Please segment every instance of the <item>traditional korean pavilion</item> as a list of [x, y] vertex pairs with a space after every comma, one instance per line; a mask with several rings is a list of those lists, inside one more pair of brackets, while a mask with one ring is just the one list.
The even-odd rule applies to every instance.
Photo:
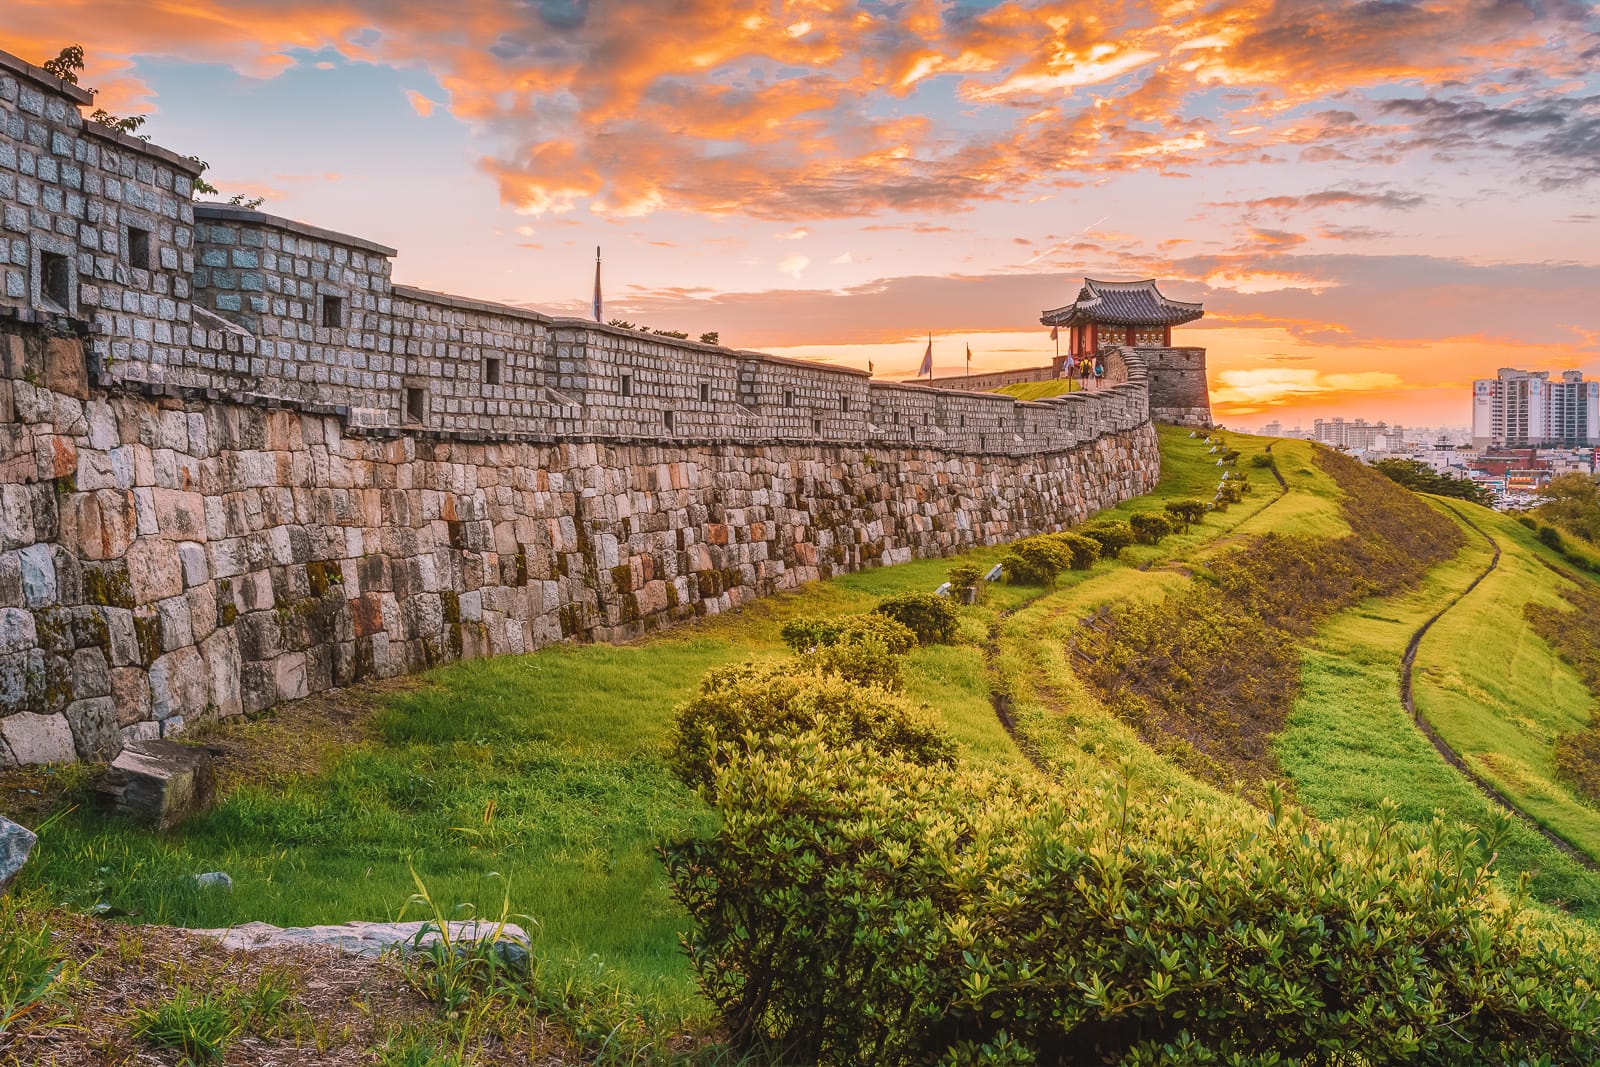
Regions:
[[1131, 282], [1109, 282], [1086, 278], [1073, 304], [1041, 313], [1041, 322], [1066, 333], [1065, 355], [1074, 358], [1098, 353], [1102, 345], [1124, 345], [1141, 348], [1170, 348], [1172, 327], [1199, 320], [1204, 314], [1201, 304], [1177, 301], [1162, 296], [1153, 279]]

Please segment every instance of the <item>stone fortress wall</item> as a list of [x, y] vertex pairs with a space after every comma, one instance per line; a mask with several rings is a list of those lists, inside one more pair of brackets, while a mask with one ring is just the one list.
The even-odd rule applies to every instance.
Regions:
[[392, 284], [392, 248], [262, 213], [190, 201], [198, 166], [180, 155], [83, 120], [88, 95], [0, 52], [0, 763], [111, 757], [128, 738], [167, 735], [199, 716], [250, 712], [313, 692], [464, 657], [526, 651], [562, 639], [621, 639], [821, 577], [1062, 527], [1154, 485], [1160, 467], [1141, 352], [1114, 353], [1108, 388], [1045, 402], [874, 381], [861, 372], [660, 337]]

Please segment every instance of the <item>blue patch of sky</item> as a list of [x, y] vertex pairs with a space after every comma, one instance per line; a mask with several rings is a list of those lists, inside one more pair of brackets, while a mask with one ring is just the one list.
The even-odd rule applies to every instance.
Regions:
[[158, 112], [147, 127], [157, 142], [209, 159], [217, 170], [237, 174], [255, 172], [265, 184], [273, 173], [339, 172], [357, 174], [396, 162], [413, 171], [444, 173], [458, 171], [469, 147], [468, 131], [441, 109], [423, 122], [407, 101], [406, 90], [414, 90], [441, 104], [447, 97], [435, 78], [420, 69], [404, 70], [347, 61], [335, 51], [289, 51], [296, 63], [272, 78], [245, 77], [227, 66], [135, 57], [135, 73], [154, 90]]

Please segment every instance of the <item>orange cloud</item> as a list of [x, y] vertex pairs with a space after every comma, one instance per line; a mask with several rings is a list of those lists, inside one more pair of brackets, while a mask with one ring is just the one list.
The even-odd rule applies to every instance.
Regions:
[[[1144, 170], [1175, 174], [1248, 161], [1394, 160], [1410, 150], [1465, 155], [1497, 152], [1565, 183], [1592, 176], [1593, 105], [1583, 103], [1600, 27], [1590, 5], [1553, 3], [1536, 9], [1484, 0], [1352, 5], [1331, 0], [1085, 5], [1078, 0], [1006, 1], [981, 12], [934, 0], [908, 0], [891, 14], [850, 0], [615, 0], [603, 13], [578, 0], [469, 0], [450, 6], [415, 0], [192, 0], [177, 6], [134, 0], [9, 0], [0, 46], [39, 58], [82, 36], [110, 101], [146, 107], [129, 57], [152, 54], [223, 63], [260, 78], [284, 69], [292, 49], [335, 49], [351, 60], [428, 69], [446, 92], [442, 104], [412, 90], [406, 96], [420, 116], [445, 106], [495, 146], [481, 162], [509, 205], [535, 216], [586, 207], [624, 217], [665, 209], [786, 219], [859, 216], [897, 210], [952, 211], [1043, 184], [1073, 185], [1097, 174]], [[1504, 95], [1491, 104], [1467, 99], [1475, 85]], [[1338, 108], [1316, 112], [1305, 106], [1334, 97]]]

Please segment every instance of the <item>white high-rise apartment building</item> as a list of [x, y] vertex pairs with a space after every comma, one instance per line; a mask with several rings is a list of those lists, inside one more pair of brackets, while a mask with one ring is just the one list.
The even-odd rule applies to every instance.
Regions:
[[1474, 448], [1558, 445], [1577, 448], [1600, 443], [1600, 382], [1584, 380], [1581, 370], [1562, 371], [1560, 381], [1551, 381], [1549, 372], [1501, 368], [1496, 379], [1474, 380], [1472, 438]]

